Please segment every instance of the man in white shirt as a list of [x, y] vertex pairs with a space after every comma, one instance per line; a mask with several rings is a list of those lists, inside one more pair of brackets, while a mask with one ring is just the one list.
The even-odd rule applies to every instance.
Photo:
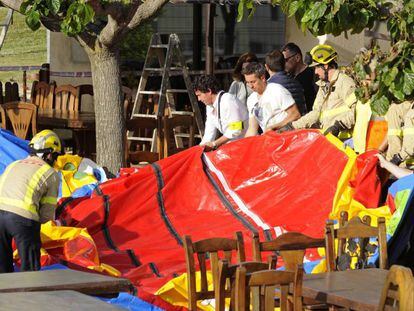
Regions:
[[[219, 84], [216, 78], [211, 75], [203, 75], [196, 78], [194, 85], [195, 94], [199, 101], [203, 102], [206, 106], [206, 113], [207, 117], [204, 135], [200, 144], [205, 147], [205, 151], [213, 150], [229, 141], [244, 137], [248, 124], [248, 112], [245, 106], [233, 95], [220, 91]], [[216, 139], [218, 131], [223, 135]]]
[[266, 76], [266, 68], [260, 63], [249, 63], [243, 70], [246, 82], [250, 88], [254, 91], [248, 98], [247, 103], [249, 114], [249, 127], [246, 133], [246, 137], [257, 135], [260, 126], [263, 132], [279, 129], [288, 123], [300, 118], [300, 113], [290, 92], [280, 84], [274, 83], [267, 83]]

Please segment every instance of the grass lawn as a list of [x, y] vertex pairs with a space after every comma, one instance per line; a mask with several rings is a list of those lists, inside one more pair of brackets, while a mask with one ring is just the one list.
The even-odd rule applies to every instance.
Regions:
[[[13, 18], [13, 22], [9, 28], [6, 38], [0, 52], [0, 66], [22, 66], [26, 65], [39, 66], [47, 61], [46, 29], [42, 26], [38, 31], [32, 32], [25, 23], [25, 16], [24, 16], [14, 11]], [[18, 82], [21, 86], [23, 72], [0, 71], [0, 81], [4, 83], [11, 80]], [[4, 20], [8, 9], [4, 8], [0, 8], [0, 23]], [[28, 86], [30, 89], [32, 81], [28, 79]], [[27, 72], [28, 75], [36, 72]]]

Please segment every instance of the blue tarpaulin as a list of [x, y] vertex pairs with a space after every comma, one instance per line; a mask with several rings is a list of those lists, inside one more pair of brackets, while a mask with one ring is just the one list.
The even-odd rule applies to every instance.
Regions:
[[16, 160], [25, 158], [29, 155], [28, 141], [19, 138], [15, 136], [10, 132], [4, 129], [0, 129], [0, 174], [2, 174], [5, 169], [8, 165]]

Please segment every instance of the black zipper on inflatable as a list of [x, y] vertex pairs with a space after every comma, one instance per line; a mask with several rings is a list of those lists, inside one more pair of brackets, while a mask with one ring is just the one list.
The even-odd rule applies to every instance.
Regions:
[[151, 166], [153, 168], [157, 181], [158, 192], [157, 193], [157, 200], [161, 216], [168, 230], [173, 236], [176, 240], [179, 245], [183, 247], [183, 243], [178, 233], [173, 226], [171, 222], [166, 213], [163, 196], [162, 195], [162, 190], [164, 186], [164, 182], [162, 174], [160, 167], [156, 163], [152, 163]]
[[109, 229], [107, 225], [107, 222], [109, 218], [109, 213], [110, 207], [109, 196], [107, 195], [103, 195], [104, 205], [104, 221], [102, 227], [102, 231], [103, 231], [106, 242], [109, 247], [117, 252], [119, 252], [121, 251], [117, 248], [110, 235]]
[[150, 264], [149, 262], [149, 265], [153, 273], [158, 277], [162, 277], [162, 276], [159, 272], [158, 268], [156, 267], [155, 263], [151, 262]]
[[219, 198], [225, 207], [229, 210], [231, 214], [235, 217], [249, 230], [253, 233], [257, 233], [256, 229], [250, 222], [237, 212], [218, 185], [211, 174], [211, 173], [207, 166], [203, 157], [202, 156], [203, 168], [205, 173], [213, 187], [216, 191]]

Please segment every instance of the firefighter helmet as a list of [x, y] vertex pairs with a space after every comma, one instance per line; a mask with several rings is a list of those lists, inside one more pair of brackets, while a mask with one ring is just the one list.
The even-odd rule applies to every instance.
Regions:
[[336, 60], [337, 58], [337, 53], [333, 47], [329, 45], [325, 45], [321, 44], [314, 47], [310, 52], [313, 62], [310, 66], [314, 66], [322, 64], [327, 64], [331, 62], [332, 60]]

